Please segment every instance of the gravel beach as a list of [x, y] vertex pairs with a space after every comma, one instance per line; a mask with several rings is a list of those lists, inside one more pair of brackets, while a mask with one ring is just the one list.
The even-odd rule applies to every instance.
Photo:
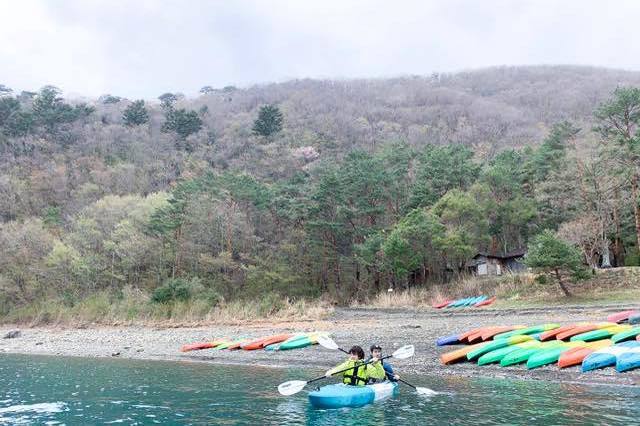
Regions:
[[478, 377], [498, 377], [569, 382], [587, 384], [640, 385], [640, 370], [619, 375], [613, 368], [582, 374], [577, 367], [560, 370], [554, 365], [532, 370], [522, 366], [502, 368], [498, 366], [478, 366], [472, 363], [460, 363], [448, 366], [442, 365], [439, 360], [440, 353], [454, 349], [460, 346], [436, 347], [435, 340], [441, 336], [460, 333], [473, 328], [494, 325], [536, 324], [554, 322], [563, 324], [582, 321], [603, 321], [608, 314], [635, 307], [620, 305], [601, 306], [566, 306], [554, 308], [509, 309], [474, 309], [450, 311], [440, 311], [432, 309], [338, 309], [322, 321], [274, 323], [261, 322], [242, 326], [168, 327], [143, 327], [139, 326], [70, 328], [50, 327], [29, 328], [3, 325], [0, 329], [1, 337], [11, 330], [20, 329], [22, 334], [18, 338], [0, 339], [0, 353], [10, 353], [90, 357], [118, 357], [122, 358], [234, 364], [250, 364], [276, 367], [303, 366], [321, 371], [336, 364], [345, 358], [343, 354], [315, 346], [299, 350], [277, 352], [255, 351], [227, 351], [205, 350], [183, 353], [179, 350], [183, 344], [210, 340], [215, 337], [258, 337], [276, 333], [321, 330], [330, 332], [337, 343], [346, 348], [358, 343], [367, 349], [374, 342], [381, 344], [387, 353], [404, 344], [414, 344], [417, 352], [413, 358], [393, 363], [399, 373]]

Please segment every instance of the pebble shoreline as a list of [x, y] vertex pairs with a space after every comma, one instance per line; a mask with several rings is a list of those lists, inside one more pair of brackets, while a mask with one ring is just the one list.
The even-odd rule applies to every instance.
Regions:
[[412, 359], [394, 362], [395, 368], [404, 374], [527, 379], [595, 385], [640, 385], [640, 370], [621, 374], [610, 368], [584, 374], [576, 367], [560, 370], [554, 365], [528, 371], [523, 365], [504, 368], [497, 366], [478, 366], [472, 363], [462, 363], [446, 366], [440, 363], [439, 354], [460, 346], [436, 347], [435, 340], [439, 337], [463, 332], [473, 328], [494, 325], [536, 324], [554, 322], [563, 324], [582, 321], [603, 321], [608, 314], [634, 306], [562, 307], [543, 309], [502, 310], [498, 309], [445, 311], [430, 309], [338, 309], [325, 320], [289, 323], [256, 323], [243, 326], [217, 325], [193, 327], [91, 326], [83, 328], [41, 327], [31, 328], [0, 325], [0, 336], [19, 327], [22, 335], [11, 339], [0, 339], [0, 353], [66, 356], [98, 357], [253, 365], [276, 367], [306, 367], [320, 372], [345, 359], [343, 354], [316, 346], [298, 350], [277, 352], [257, 351], [226, 351], [205, 350], [183, 353], [179, 350], [183, 344], [210, 340], [215, 337], [259, 337], [277, 333], [321, 330], [330, 332], [337, 343], [347, 348], [356, 343], [367, 349], [370, 344], [379, 343], [387, 353], [405, 344], [415, 344], [416, 352]]

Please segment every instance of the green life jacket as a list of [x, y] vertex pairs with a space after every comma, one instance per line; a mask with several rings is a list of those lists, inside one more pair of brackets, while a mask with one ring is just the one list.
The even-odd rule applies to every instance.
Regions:
[[364, 362], [365, 361], [359, 360], [357, 361], [349, 360], [346, 368], [350, 368], [343, 373], [343, 383], [349, 385], [362, 386], [366, 385], [367, 381], [367, 367]]

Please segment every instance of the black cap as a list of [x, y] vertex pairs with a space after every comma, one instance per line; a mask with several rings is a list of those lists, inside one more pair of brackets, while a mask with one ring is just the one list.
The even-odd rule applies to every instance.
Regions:
[[377, 344], [375, 344], [370, 347], [370, 351], [372, 352], [377, 349], [378, 350], [382, 350], [381, 346]]

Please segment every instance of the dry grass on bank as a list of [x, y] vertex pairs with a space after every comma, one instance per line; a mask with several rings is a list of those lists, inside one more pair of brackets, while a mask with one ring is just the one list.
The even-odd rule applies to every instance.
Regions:
[[15, 324], [22, 324], [30, 326], [47, 325], [60, 325], [79, 326], [92, 324], [101, 325], [191, 326], [214, 324], [235, 325], [265, 322], [311, 321], [324, 319], [333, 311], [333, 307], [325, 301], [290, 301], [286, 299], [267, 297], [255, 302], [239, 301], [223, 303], [213, 307], [204, 300], [174, 301], [169, 303], [152, 303], [147, 294], [129, 291], [119, 298], [104, 292], [91, 296], [71, 306], [65, 306], [62, 302], [33, 303], [13, 310], [0, 319], [0, 323]]
[[502, 308], [570, 304], [593, 304], [626, 303], [640, 300], [640, 268], [619, 268], [595, 271], [592, 279], [568, 285], [573, 295], [568, 298], [564, 296], [555, 281], [540, 282], [535, 279], [535, 275], [530, 273], [508, 274], [498, 277], [467, 277], [451, 283], [424, 288], [414, 288], [406, 290], [381, 293], [365, 303], [353, 303], [352, 307], [389, 308], [425, 308], [441, 301], [482, 295], [497, 296], [497, 300], [493, 306]]

